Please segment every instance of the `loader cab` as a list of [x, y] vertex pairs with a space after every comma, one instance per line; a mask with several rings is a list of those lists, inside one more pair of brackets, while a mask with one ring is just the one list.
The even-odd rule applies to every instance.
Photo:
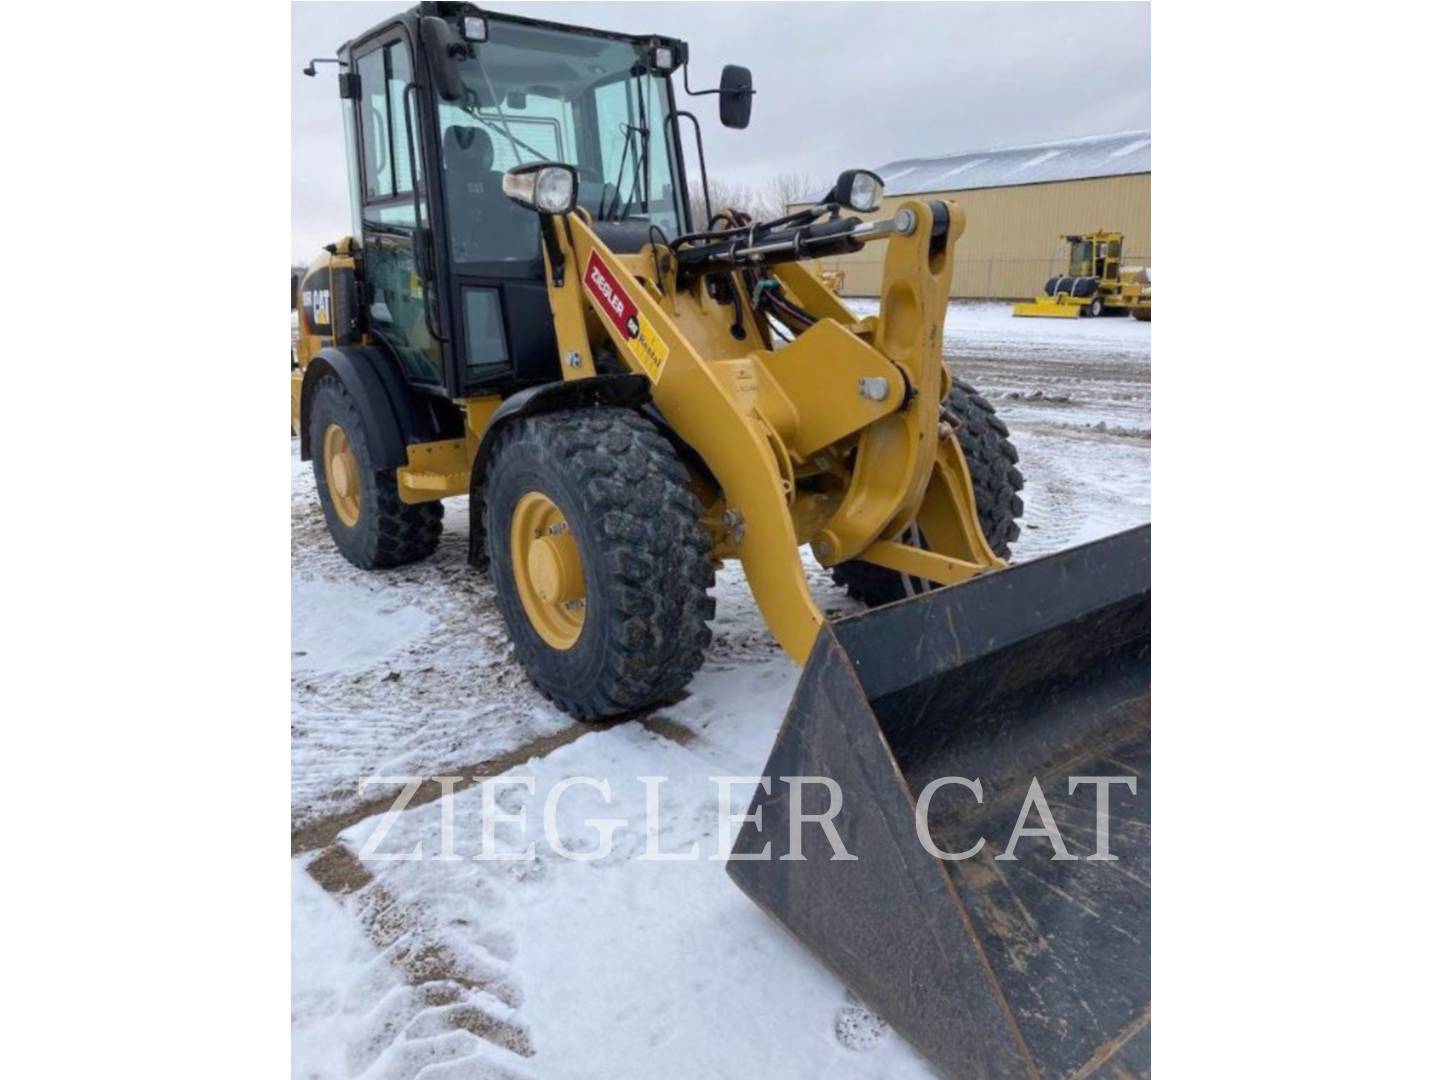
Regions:
[[425, 3], [340, 47], [354, 235], [361, 243], [365, 323], [371, 337], [394, 354], [413, 387], [453, 398], [499, 393], [561, 378], [544, 273], [539, 217], [503, 195], [505, 170], [530, 162], [557, 161], [576, 167], [579, 203], [615, 250], [638, 251], [657, 230], [668, 238], [690, 229], [670, 74], [685, 58], [683, 42], [602, 32], [480, 10], [469, 4]]
[[1094, 243], [1089, 238], [1077, 236], [1066, 237], [1070, 245], [1069, 261], [1067, 273], [1072, 277], [1087, 277], [1093, 275], [1094, 263]]
[[1118, 281], [1122, 247], [1122, 239], [1118, 234], [1099, 233], [1083, 236], [1071, 235], [1064, 238], [1069, 245], [1068, 275], [1072, 277], [1096, 277], [1105, 281]]

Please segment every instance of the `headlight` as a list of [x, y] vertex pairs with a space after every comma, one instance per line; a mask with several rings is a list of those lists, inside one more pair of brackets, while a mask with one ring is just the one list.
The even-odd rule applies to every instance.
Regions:
[[575, 201], [576, 191], [575, 175], [567, 169], [559, 168], [549, 168], [538, 171], [535, 186], [535, 204], [541, 211], [554, 214], [565, 213], [572, 209]]
[[577, 178], [574, 168], [565, 164], [542, 162], [519, 166], [507, 171], [502, 180], [502, 190], [511, 199], [545, 214], [565, 214], [574, 209], [577, 191]]
[[848, 170], [841, 173], [833, 191], [834, 200], [848, 208], [862, 213], [874, 211], [879, 207], [884, 189], [883, 181], [877, 174], [864, 170]]

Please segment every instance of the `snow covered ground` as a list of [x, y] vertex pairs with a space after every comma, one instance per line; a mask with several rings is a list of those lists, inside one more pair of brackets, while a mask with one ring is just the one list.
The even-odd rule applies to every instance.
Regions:
[[[450, 500], [440, 551], [422, 564], [378, 574], [356, 572], [331, 547], [297, 443], [293, 471], [293, 1064], [296, 1077], [422, 1078], [432, 1080], [526, 1077], [925, 1077], [928, 1067], [724, 877], [718, 777], [760, 772], [799, 673], [770, 639], [736, 567], [719, 574], [714, 644], [687, 697], [644, 718], [604, 726], [578, 725], [543, 701], [514, 664], [489, 583], [466, 566], [466, 500]], [[1150, 325], [1126, 320], [1019, 320], [999, 304], [954, 304], [946, 323], [946, 355], [955, 372], [984, 391], [1010, 423], [1027, 479], [1024, 529], [1014, 557], [1028, 559], [1149, 520]], [[549, 849], [542, 830], [545, 802], [561, 780], [581, 775], [609, 785], [609, 799], [591, 787], [571, 787], [558, 804], [555, 839], [597, 859], [569, 861]], [[526, 814], [529, 830], [504, 822], [494, 829], [494, 851], [515, 851], [538, 839], [535, 861], [480, 860], [487, 796], [501, 813]], [[431, 777], [381, 839], [376, 830], [400, 783], [358, 787], [364, 777]], [[811, 586], [827, 614], [856, 610], [812, 563]], [[645, 776], [662, 776], [658, 836], [647, 835]], [[694, 862], [640, 859], [649, 843], [670, 854], [699, 845]], [[740, 784], [728, 800], [741, 813], [751, 792]], [[449, 800], [435, 777], [457, 777]], [[374, 858], [419, 850], [420, 860]]]

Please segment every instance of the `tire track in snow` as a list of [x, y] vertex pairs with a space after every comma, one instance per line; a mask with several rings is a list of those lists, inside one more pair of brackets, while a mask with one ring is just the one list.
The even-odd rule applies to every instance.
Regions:
[[[533, 740], [512, 750], [466, 767], [443, 769], [444, 778], [455, 778], [449, 790], [458, 793], [503, 774], [532, 759], [541, 758], [589, 733], [629, 722], [637, 722], [657, 736], [685, 746], [699, 737], [695, 732], [663, 715], [663, 711], [675, 704], [673, 700], [641, 714], [631, 714], [597, 722], [573, 722], [560, 732]], [[397, 791], [392, 787], [383, 794], [357, 801], [334, 813], [314, 819], [302, 819], [292, 825], [292, 857], [334, 845], [342, 832], [370, 818], [385, 814], [395, 802]], [[446, 793], [437, 776], [423, 780], [407, 804], [407, 809], [422, 806], [440, 799]]]
[[1043, 425], [1017, 427], [1015, 439], [1027, 480], [1021, 538], [1013, 550], [1017, 561], [1028, 561], [1147, 522], [1150, 517], [1149, 469], [1150, 443], [1144, 439], [1122, 438], [1090, 432], [1070, 432]]
[[[390, 808], [394, 794], [367, 803], [375, 812], [362, 815], [360, 807], [306, 827], [291, 843], [314, 843], [329, 834], [327, 844], [304, 863], [305, 871], [355, 919], [387, 965], [403, 978], [404, 991], [382, 990], [368, 1013], [365, 1035], [345, 1050], [352, 1072], [376, 1080], [437, 1080], [448, 1075], [462, 1080], [536, 1080], [522, 1065], [537, 1052], [531, 1030], [519, 1017], [525, 995], [512, 966], [516, 946], [509, 932], [485, 926], [500, 901], [492, 885], [482, 880], [461, 891], [447, 890], [448, 918], [436, 915], [438, 907], [425, 889], [399, 894], [364, 865], [338, 833]], [[576, 724], [559, 735], [543, 738], [473, 769], [451, 789], [456, 793], [562, 748], [583, 735], [634, 722], [654, 736], [683, 748], [706, 743], [702, 735], [658, 711], [599, 724]], [[444, 793], [438, 783], [423, 784], [404, 812], [437, 800]], [[454, 907], [463, 907], [465, 918], [455, 918]]]
[[1026, 561], [1064, 549], [1081, 526], [1084, 514], [1076, 503], [1074, 478], [1061, 456], [1054, 453], [1046, 440], [1031, 437], [1032, 432], [1017, 428], [1013, 436], [1021, 456], [1020, 466], [1028, 482], [1021, 494], [1025, 501], [1021, 536], [1014, 546], [1016, 561]]
[[[358, 801], [340, 811], [292, 826], [292, 857], [333, 845], [343, 831], [370, 818], [385, 814], [395, 802], [397, 791], [391, 788], [383, 794]], [[456, 777], [451, 790], [460, 792], [501, 774], [533, 758], [542, 757], [597, 728], [590, 725], [573, 723], [559, 733], [542, 737], [509, 751], [468, 767], [443, 770], [447, 778]], [[407, 806], [419, 807], [439, 799], [446, 792], [437, 777], [424, 779]]]
[[[533, 1080], [532, 1074], [505, 1061], [507, 1055], [522, 1059], [534, 1057], [535, 1049], [529, 1029], [515, 1017], [524, 995], [507, 962], [513, 958], [513, 943], [503, 934], [492, 935], [477, 947], [461, 951], [440, 936], [423, 902], [395, 895], [378, 881], [343, 842], [333, 843], [305, 865], [310, 876], [355, 917], [386, 963], [402, 976], [409, 993], [385, 993], [370, 1011], [367, 1034], [345, 1050], [352, 1072], [395, 1080], [430, 1074], [440, 1067], [466, 1065], [460, 1076], [501, 1080]], [[498, 1058], [488, 1047], [504, 1052]]]

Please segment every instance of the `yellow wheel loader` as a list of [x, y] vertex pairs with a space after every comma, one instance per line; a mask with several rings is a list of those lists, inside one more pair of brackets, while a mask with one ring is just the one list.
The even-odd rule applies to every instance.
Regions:
[[1044, 293], [1032, 301], [1014, 305], [1013, 316], [1058, 318], [1097, 317], [1109, 314], [1129, 314], [1141, 321], [1150, 321], [1151, 292], [1148, 268], [1122, 266], [1123, 234], [1101, 230], [1090, 234], [1065, 236], [1061, 238], [1069, 247], [1068, 267], [1064, 274], [1052, 276], [1045, 284]]
[[[1025, 793], [1023, 777], [1143, 767], [1148, 738], [1148, 527], [1012, 569], [1005, 564], [1022, 509], [1017, 453], [990, 404], [947, 370], [940, 351], [954, 251], [966, 221], [955, 203], [913, 197], [882, 220], [860, 221], [882, 198], [878, 175], [848, 169], [820, 204], [765, 222], [706, 204], [706, 221], [690, 220], [684, 132], [692, 133], [700, 189], [709, 192], [698, 123], [676, 93], [716, 94], [723, 125], [745, 128], [754, 92], [748, 69], [726, 66], [718, 89], [690, 91], [685, 42], [574, 27], [452, 3], [423, 3], [340, 46], [338, 87], [347, 148], [353, 228], [301, 275], [293, 418], [333, 540], [351, 563], [373, 569], [422, 559], [437, 548], [445, 497], [469, 495], [469, 558], [490, 576], [520, 664], [551, 701], [583, 720], [640, 710], [675, 695], [703, 663], [715, 567], [738, 559], [773, 636], [805, 671], [728, 870], [736, 882], [951, 1076], [1058, 1076], [1136, 1049], [1148, 1015], [1147, 785], [1110, 800], [1125, 874], [1105, 872], [1110, 862], [1042, 862], [1033, 842], [1022, 861], [951, 862], [916, 837], [917, 798], [936, 807], [935, 844], [982, 826]], [[885, 244], [879, 315], [859, 319], [814, 272], [815, 260]], [[781, 859], [785, 815], [824, 814], [811, 784], [791, 798], [781, 777], [836, 776], [845, 800], [825, 819], [855, 858], [808, 857], [817, 829]], [[803, 547], [873, 611], [832, 622], [817, 608], [800, 555]], [[983, 806], [925, 793], [946, 770], [986, 771]], [[1048, 899], [1074, 885], [1086, 902], [1073, 910]]]

